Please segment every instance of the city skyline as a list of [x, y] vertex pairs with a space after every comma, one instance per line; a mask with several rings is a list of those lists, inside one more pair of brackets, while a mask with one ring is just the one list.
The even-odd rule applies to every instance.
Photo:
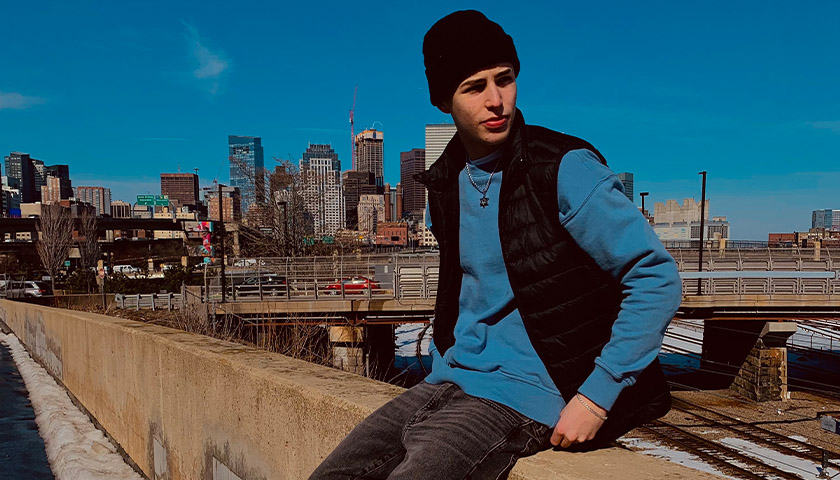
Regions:
[[[229, 184], [226, 139], [235, 133], [262, 137], [266, 168], [273, 171], [274, 157], [297, 162], [309, 143], [331, 144], [346, 170], [350, 165], [351, 140], [348, 118], [355, 85], [359, 85], [355, 116], [356, 132], [373, 127], [387, 135], [383, 181], [395, 186], [399, 179], [399, 153], [424, 146], [424, 125], [450, 120], [429, 104], [420, 49], [423, 34], [436, 19], [466, 5], [440, 2], [411, 6], [386, 6], [364, 14], [348, 5], [327, 2], [316, 17], [313, 5], [284, 7], [253, 4], [262, 14], [248, 20], [221, 16], [212, 5], [201, 3], [134, 9], [95, 1], [90, 11], [59, 3], [38, 7], [22, 4], [0, 5], [0, 16], [22, 20], [7, 25], [8, 38], [27, 38], [0, 52], [0, 60], [10, 74], [0, 80], [0, 150], [25, 152], [46, 163], [71, 165], [74, 184], [110, 187], [114, 199], [131, 200], [136, 194], [159, 193], [159, 173], [198, 169], [202, 187], [216, 179]], [[812, 210], [837, 207], [836, 186], [840, 180], [835, 158], [840, 148], [840, 118], [837, 114], [839, 69], [832, 62], [833, 25], [840, 7], [824, 1], [792, 10], [780, 3], [746, 2], [737, 5], [709, 4], [702, 10], [672, 4], [627, 6], [615, 1], [593, 6], [538, 3], [526, 11], [511, 11], [509, 4], [494, 2], [483, 10], [513, 35], [522, 62], [518, 103], [528, 121], [588, 139], [604, 154], [614, 172], [634, 172], [636, 192], [649, 191], [648, 203], [701, 196], [699, 170], [709, 171], [708, 197], [714, 201], [713, 215], [728, 216], [735, 239], [765, 239], [768, 232], [807, 231]], [[375, 42], [377, 55], [363, 55], [365, 42]], [[319, 18], [319, 36], [310, 36], [311, 18]], [[32, 35], [25, 25], [39, 25], [39, 35]]]

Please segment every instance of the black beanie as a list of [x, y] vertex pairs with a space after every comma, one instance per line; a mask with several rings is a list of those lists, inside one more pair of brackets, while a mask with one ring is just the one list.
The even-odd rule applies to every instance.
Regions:
[[502, 63], [509, 63], [513, 65], [514, 73], [518, 76], [520, 64], [512, 38], [506, 34], [500, 25], [488, 19], [480, 12], [473, 10], [465, 10], [452, 13], [436, 22], [424, 36], [423, 51], [431, 103], [438, 107], [449, 101], [460, 83], [476, 72]]

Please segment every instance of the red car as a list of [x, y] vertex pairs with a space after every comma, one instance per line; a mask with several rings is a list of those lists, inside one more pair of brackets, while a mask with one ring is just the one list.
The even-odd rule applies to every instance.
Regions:
[[362, 276], [346, 277], [339, 282], [328, 285], [326, 288], [327, 293], [333, 295], [339, 295], [342, 291], [342, 287], [345, 294], [366, 294], [369, 290], [372, 293], [380, 289], [379, 283]]

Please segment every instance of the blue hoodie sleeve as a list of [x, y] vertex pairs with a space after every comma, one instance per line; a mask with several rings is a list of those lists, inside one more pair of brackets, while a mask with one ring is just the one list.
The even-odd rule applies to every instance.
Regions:
[[641, 212], [624, 194], [622, 184], [614, 173], [599, 161], [595, 154], [588, 150], [575, 150], [566, 154], [559, 166], [557, 191], [560, 221], [581, 248], [589, 254], [601, 268], [620, 282], [624, 298], [609, 341], [595, 361], [594, 370], [578, 391], [606, 410], [610, 410], [621, 391], [634, 383], [638, 374], [654, 360], [660, 350], [665, 331], [681, 303], [681, 280], [673, 257], [666, 250]]

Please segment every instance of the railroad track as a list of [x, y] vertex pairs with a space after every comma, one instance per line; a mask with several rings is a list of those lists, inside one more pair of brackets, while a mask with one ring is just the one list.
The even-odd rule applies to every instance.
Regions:
[[[693, 433], [682, 427], [657, 420], [642, 429], [707, 461], [725, 473], [744, 479], [793, 479], [812, 478], [804, 471], [805, 476], [782, 470], [731, 448]], [[840, 470], [836, 462], [830, 462], [831, 458], [838, 458], [837, 454], [826, 451], [818, 447], [736, 419], [688, 401], [674, 398], [673, 409], [690, 415], [702, 421], [702, 426], [726, 430], [745, 440], [783, 454], [807, 460], [826, 467]]]
[[683, 428], [657, 420], [640, 428], [647, 431], [651, 434], [679, 447], [683, 450], [705, 460], [725, 474], [748, 480], [782, 479], [787, 480], [802, 480], [801, 476], [778, 469], [721, 444], [712, 441], [690, 432]]
[[[687, 413], [707, 422], [707, 426], [725, 429], [735, 433], [746, 439], [773, 449], [781, 453], [820, 463], [824, 457], [824, 453], [827, 453], [828, 459], [840, 459], [840, 455], [834, 452], [828, 452], [824, 449], [816, 446], [755, 425], [747, 423], [689, 401], [674, 398], [672, 409]], [[840, 465], [832, 461], [831, 466], [840, 470]], [[703, 411], [702, 415], [696, 411]]]

